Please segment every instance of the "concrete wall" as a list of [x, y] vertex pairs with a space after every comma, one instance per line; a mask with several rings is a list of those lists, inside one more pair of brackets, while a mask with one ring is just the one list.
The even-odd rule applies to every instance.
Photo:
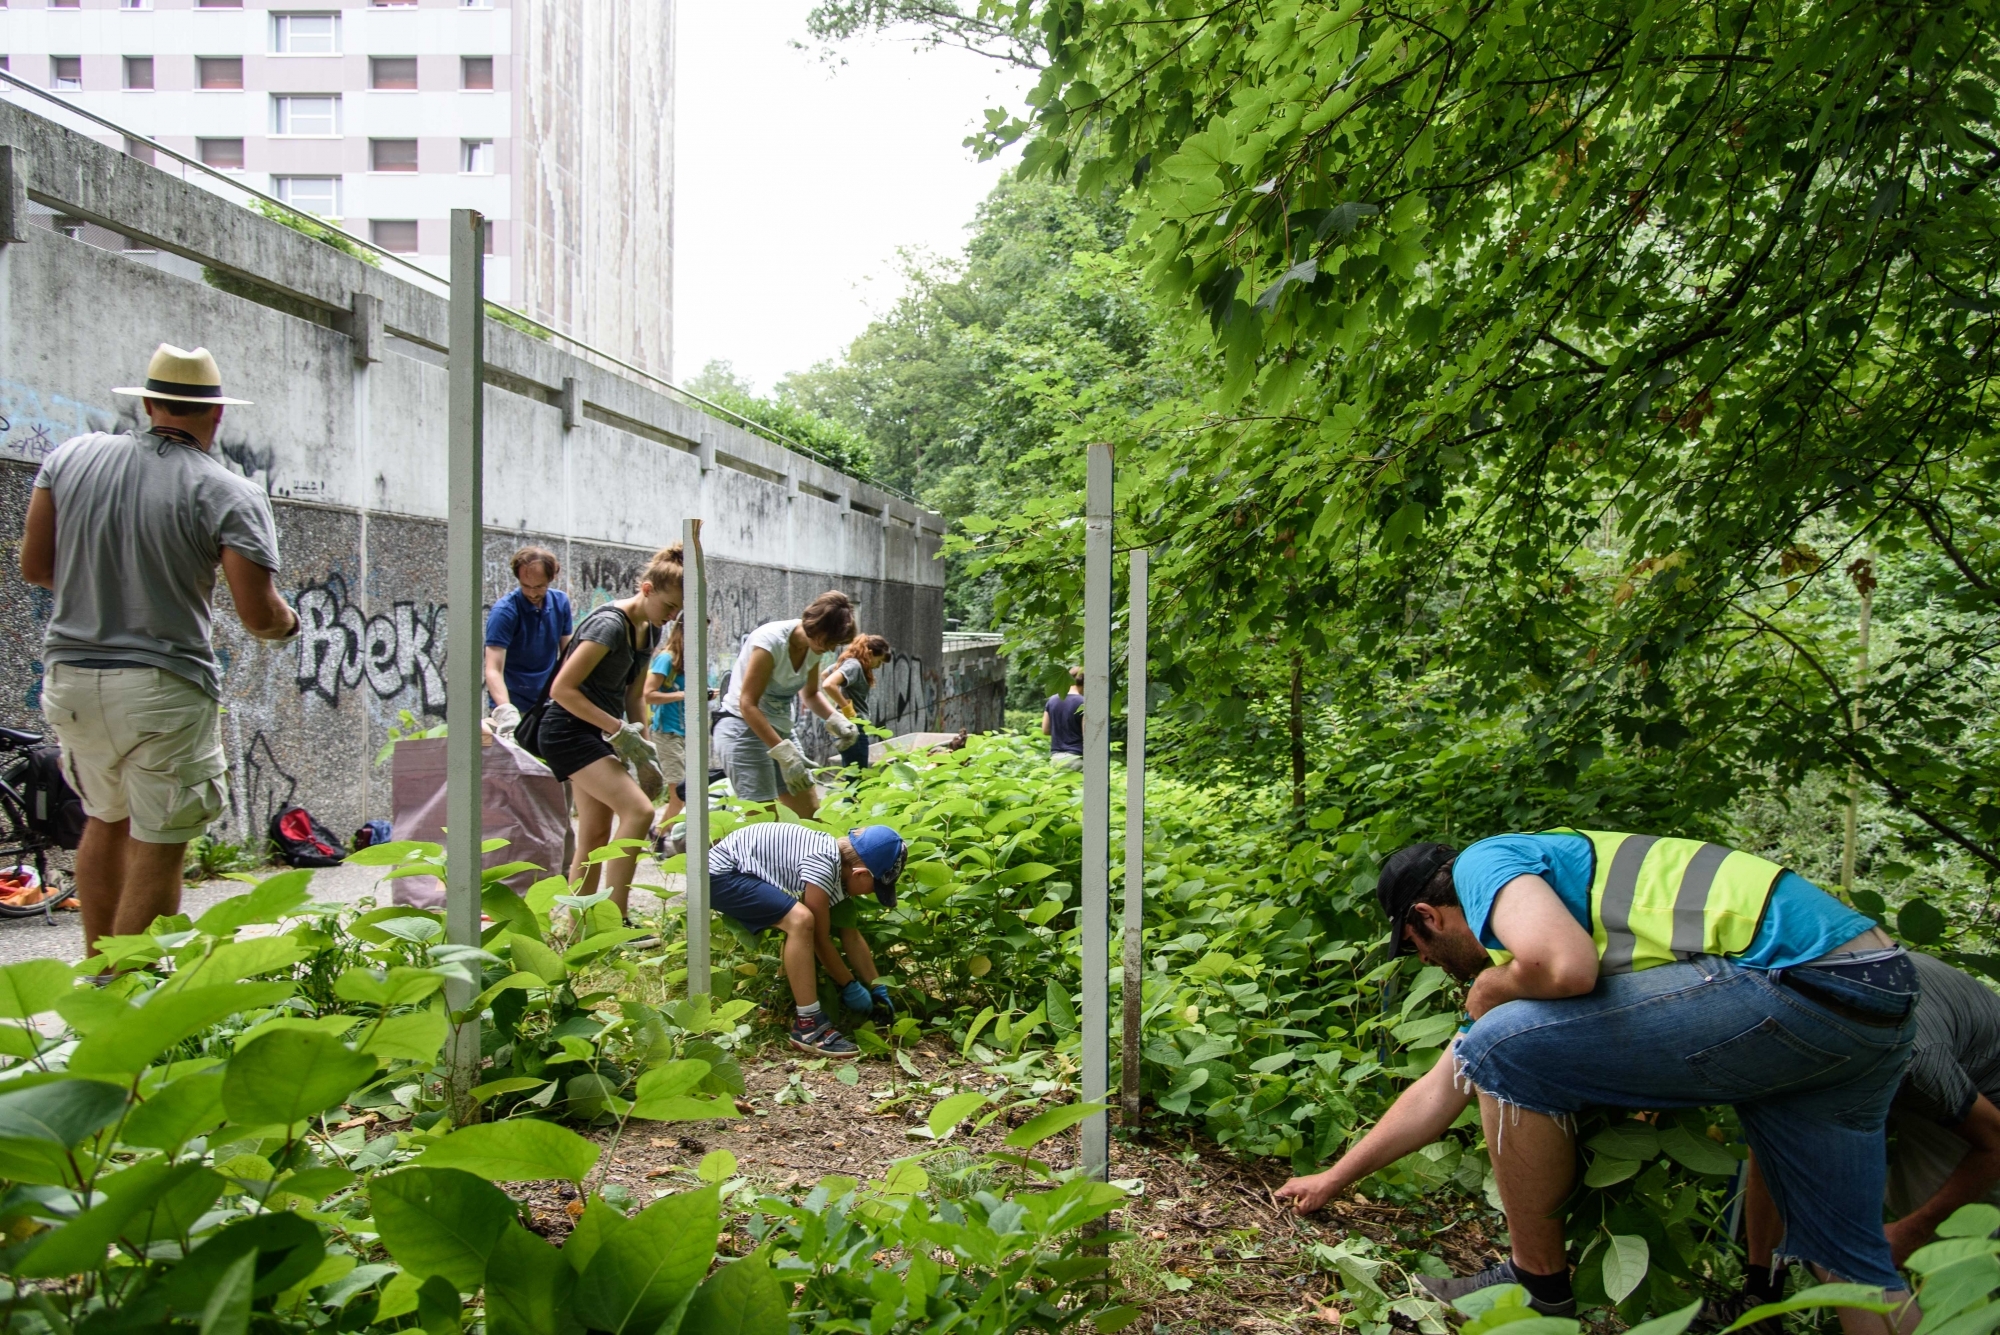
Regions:
[[[428, 721], [444, 716], [445, 303], [430, 294], [10, 105], [0, 104], [0, 146], [14, 149], [18, 180], [0, 179], [1, 237], [0, 294], [0, 532], [18, 533], [35, 466], [69, 436], [133, 425], [137, 401], [110, 395], [110, 386], [137, 382], [157, 341], [210, 347], [232, 392], [256, 404], [228, 410], [217, 451], [231, 466], [267, 489], [279, 522], [283, 588], [308, 627], [295, 646], [255, 644], [220, 615], [226, 733], [235, 792], [230, 834], [257, 828], [284, 799], [301, 800], [341, 831], [388, 811], [388, 772], [372, 760], [402, 710]], [[564, 559], [564, 584], [582, 606], [628, 591], [648, 554], [680, 535], [684, 517], [704, 518], [717, 649], [726, 654], [754, 624], [792, 614], [827, 587], [854, 595], [864, 624], [895, 644], [899, 731], [929, 727], [942, 691], [942, 520], [898, 498], [710, 418], [653, 388], [489, 321], [486, 432], [487, 599], [510, 588], [505, 558], [524, 541], [550, 546]], [[20, 584], [9, 561], [0, 581], [0, 721], [33, 726], [39, 701], [39, 647], [49, 596]], [[254, 301], [30, 224], [8, 231], [9, 184], [41, 206], [222, 271]]]
[[1003, 638], [998, 634], [947, 633], [943, 637], [941, 693], [936, 711], [936, 730], [947, 732], [977, 732], [997, 730], [1005, 727], [1006, 663], [1001, 651]]

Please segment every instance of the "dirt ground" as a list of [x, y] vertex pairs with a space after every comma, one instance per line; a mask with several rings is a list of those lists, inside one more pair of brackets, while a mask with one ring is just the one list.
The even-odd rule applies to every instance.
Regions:
[[[1334, 1243], [1350, 1232], [1437, 1253], [1459, 1273], [1485, 1262], [1496, 1250], [1477, 1219], [1465, 1219], [1436, 1235], [1409, 1210], [1350, 1197], [1305, 1220], [1274, 1201], [1271, 1193], [1288, 1175], [1276, 1161], [1241, 1162], [1206, 1142], [1146, 1135], [1128, 1138], [1114, 1127], [1111, 1176], [1142, 1193], [1117, 1225], [1137, 1235], [1114, 1252], [1117, 1272], [1145, 1314], [1133, 1330], [1179, 1332], [1331, 1329], [1338, 1304], [1329, 1300], [1334, 1280], [1299, 1254], [1312, 1241]], [[939, 1147], [918, 1130], [940, 1095], [930, 1093], [882, 1111], [879, 1104], [911, 1080], [887, 1059], [863, 1060], [854, 1086], [838, 1079], [840, 1065], [769, 1045], [744, 1057], [748, 1114], [739, 1120], [670, 1125], [632, 1122], [614, 1150], [599, 1184], [621, 1183], [642, 1203], [659, 1191], [693, 1186], [695, 1165], [710, 1151], [728, 1150], [738, 1158], [737, 1173], [767, 1192], [799, 1198], [827, 1175], [880, 1178], [895, 1160]], [[976, 1090], [998, 1082], [927, 1045], [910, 1052], [924, 1079]], [[542, 1186], [529, 1195], [537, 1230], [558, 1238], [568, 1230], [574, 1193]], [[997, 1121], [979, 1135], [951, 1137], [968, 1163], [981, 1151], [1000, 1148], [1008, 1127]], [[1072, 1165], [1077, 1136], [1072, 1131], [1039, 1146], [1036, 1155], [1057, 1168]]]

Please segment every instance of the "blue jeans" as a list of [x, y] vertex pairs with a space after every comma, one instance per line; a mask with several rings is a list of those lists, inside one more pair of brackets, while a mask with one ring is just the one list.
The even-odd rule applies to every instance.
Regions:
[[[1915, 970], [1904, 959], [1886, 971], [1888, 985], [1872, 986], [1810, 968], [1764, 973], [1712, 955], [1605, 978], [1586, 996], [1554, 1001], [1518, 1000], [1494, 1008], [1460, 1038], [1454, 1054], [1459, 1073], [1480, 1091], [1506, 1104], [1562, 1118], [1592, 1106], [1646, 1110], [1734, 1105], [1788, 1230], [1782, 1253], [1822, 1266], [1841, 1279], [1898, 1290], [1906, 1286], [1893, 1264], [1881, 1221], [1886, 1168], [1885, 1117], [1907, 1064], [1914, 1028]], [[1798, 983], [1833, 995], [1832, 1006]]]

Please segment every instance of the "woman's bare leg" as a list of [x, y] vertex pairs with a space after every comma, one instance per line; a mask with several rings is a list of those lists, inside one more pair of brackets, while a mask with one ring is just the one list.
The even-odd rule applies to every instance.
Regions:
[[[601, 847], [615, 839], [644, 840], [651, 828], [654, 811], [650, 800], [618, 759], [604, 756], [571, 776], [577, 794], [580, 816], [586, 799], [605, 813], [605, 826], [616, 824], [589, 848]], [[628, 913], [630, 890], [638, 856], [635, 850], [596, 865], [603, 869], [604, 881], [622, 916]], [[578, 858], [587, 856], [586, 842], [580, 832]]]

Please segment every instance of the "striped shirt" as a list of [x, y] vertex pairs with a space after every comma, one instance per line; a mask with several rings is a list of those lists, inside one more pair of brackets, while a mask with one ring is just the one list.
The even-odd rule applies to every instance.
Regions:
[[817, 885], [826, 892], [830, 904], [838, 904], [846, 898], [836, 837], [798, 824], [767, 822], [741, 827], [713, 845], [710, 854], [711, 874], [745, 872], [782, 889], [796, 900], [802, 898], [806, 884]]

